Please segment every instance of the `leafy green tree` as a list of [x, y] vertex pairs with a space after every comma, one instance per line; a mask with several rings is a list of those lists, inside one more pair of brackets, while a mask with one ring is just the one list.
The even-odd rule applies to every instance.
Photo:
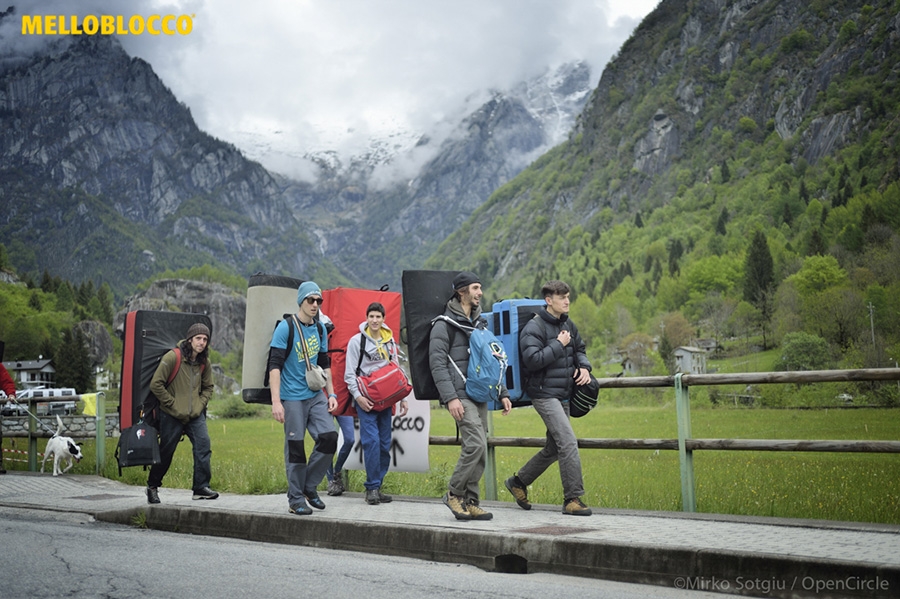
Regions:
[[794, 332], [786, 335], [782, 343], [782, 353], [776, 367], [778, 370], [789, 371], [821, 370], [829, 367], [831, 363], [829, 348], [827, 341], [818, 336], [803, 332]]
[[807, 298], [830, 287], [843, 286], [848, 280], [847, 273], [842, 269], [836, 259], [830, 255], [823, 256], [810, 256], [804, 259], [801, 269], [789, 278], [793, 280], [802, 297]]
[[866, 313], [864, 299], [861, 293], [854, 289], [846, 287], [830, 287], [815, 294], [807, 300], [804, 307], [807, 330], [817, 330], [822, 337], [841, 348], [846, 349], [859, 339], [865, 329]]

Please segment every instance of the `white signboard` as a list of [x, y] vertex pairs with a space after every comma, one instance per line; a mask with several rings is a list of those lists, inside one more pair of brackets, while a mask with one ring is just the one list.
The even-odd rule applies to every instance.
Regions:
[[[391, 463], [389, 471], [412, 472], [426, 472], [430, 469], [428, 456], [430, 428], [430, 412], [433, 402], [416, 400], [412, 394], [407, 398], [410, 411], [404, 416], [395, 415], [392, 419]], [[343, 468], [354, 470], [365, 470], [362, 447], [360, 441], [357, 421], [355, 428], [355, 442], [352, 451]], [[343, 435], [339, 434], [338, 448], [343, 443]]]
[[[391, 421], [394, 427], [391, 433], [391, 466], [388, 472], [428, 472], [428, 439], [431, 429], [431, 406], [433, 402], [427, 401], [419, 401], [411, 394], [406, 398], [409, 403], [409, 411], [401, 418], [398, 413]], [[349, 456], [343, 467], [352, 470], [365, 470], [362, 445], [359, 441], [359, 423], [355, 421], [354, 434], [356, 438]], [[344, 435], [339, 433], [338, 448], [344, 441]]]

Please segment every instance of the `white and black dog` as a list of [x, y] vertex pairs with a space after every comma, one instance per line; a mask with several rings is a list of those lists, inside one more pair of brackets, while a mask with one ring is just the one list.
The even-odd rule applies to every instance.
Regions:
[[[57, 415], [58, 428], [56, 432], [48, 441], [46, 446], [41, 468], [41, 472], [44, 472], [44, 464], [51, 454], [53, 455], [53, 476], [57, 476], [61, 473], [68, 472], [73, 466], [73, 460], [79, 462], [83, 456], [81, 452], [80, 444], [76, 444], [71, 437], [61, 436], [63, 425], [59, 416]], [[60, 471], [60, 463], [64, 459], [68, 465], [64, 470]]]

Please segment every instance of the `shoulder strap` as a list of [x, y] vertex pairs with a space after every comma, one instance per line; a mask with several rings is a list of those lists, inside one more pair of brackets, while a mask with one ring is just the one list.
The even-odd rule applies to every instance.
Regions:
[[176, 359], [175, 364], [172, 370], [169, 375], [165, 386], [168, 387], [172, 382], [175, 378], [179, 370], [182, 359], [182, 353], [180, 347], [176, 347], [173, 349]]
[[441, 320], [446, 322], [458, 329], [470, 334], [476, 327], [468, 327], [449, 317], [445, 315], [441, 315], [434, 318], [431, 323], [433, 327], [437, 321]]
[[360, 333], [361, 341], [360, 340], [359, 357], [358, 362], [356, 368], [356, 374], [358, 377], [361, 373], [361, 365], [363, 357], [365, 345], [366, 345], [366, 336], [364, 333]]

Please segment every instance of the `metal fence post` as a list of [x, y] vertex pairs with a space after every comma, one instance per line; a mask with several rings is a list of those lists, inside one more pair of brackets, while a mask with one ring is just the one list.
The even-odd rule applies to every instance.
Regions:
[[29, 400], [29, 411], [28, 420], [29, 424], [28, 431], [28, 468], [30, 472], [37, 472], [37, 456], [38, 452], [37, 445], [37, 416], [33, 414], [36, 410], [36, 404]]
[[[484, 477], [485, 485], [485, 499], [496, 501], [498, 497], [496, 474], [495, 446], [488, 444], [486, 458], [485, 473]], [[493, 427], [492, 410], [488, 410], [487, 415], [487, 439], [493, 438]]]
[[96, 429], [96, 474], [101, 475], [105, 468], [105, 441], [106, 435], [105, 424], [106, 420], [105, 397], [105, 393], [101, 391], [96, 393], [96, 411], [95, 415]]
[[692, 451], [686, 448], [686, 439], [691, 438], [690, 408], [688, 387], [682, 385], [682, 373], [676, 373], [675, 378], [676, 406], [678, 433], [678, 444], [681, 478], [683, 512], [696, 512], [696, 504], [692, 455]]

